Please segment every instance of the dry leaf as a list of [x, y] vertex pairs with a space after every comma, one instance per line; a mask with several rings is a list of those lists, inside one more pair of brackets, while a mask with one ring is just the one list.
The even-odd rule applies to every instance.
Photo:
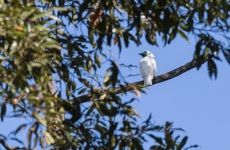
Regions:
[[118, 36], [115, 36], [113, 40], [114, 40], [114, 45], [116, 45], [118, 41]]
[[23, 27], [19, 26], [18, 26], [13, 27], [17, 30], [18, 30], [22, 31], [23, 29]]

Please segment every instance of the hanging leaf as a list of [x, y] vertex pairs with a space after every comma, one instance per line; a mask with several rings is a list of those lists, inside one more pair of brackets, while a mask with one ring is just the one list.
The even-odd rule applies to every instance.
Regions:
[[127, 31], [125, 32], [123, 32], [123, 38], [126, 48], [129, 46], [129, 35]]
[[194, 19], [193, 21], [195, 12], [192, 12], [188, 18], [187, 23], [187, 27], [188, 25], [187, 31], [191, 31], [193, 29], [194, 25]]
[[94, 40], [94, 36], [93, 31], [94, 30], [90, 29], [88, 31], [89, 40], [92, 46], [95, 47]]
[[37, 112], [34, 112], [33, 115], [38, 121], [40, 123], [44, 125], [45, 126], [47, 126], [47, 122], [45, 118], [41, 117]]
[[119, 39], [118, 35], [114, 37], [113, 42], [114, 40], [114, 45], [116, 45], [118, 41], [118, 37]]
[[192, 145], [184, 149], [187, 150], [194, 148], [198, 148], [200, 146], [196, 145]]
[[159, 144], [164, 146], [163, 139], [159, 137], [156, 137], [156, 136], [152, 134], [148, 134], [148, 136], [155, 140], [155, 142], [157, 142]]
[[148, 43], [152, 45], [156, 45], [156, 39], [155, 34], [150, 32], [150, 31], [147, 30], [145, 36], [146, 39]]
[[140, 114], [133, 108], [131, 108], [131, 110], [133, 114], [134, 115], [138, 117], [142, 118]]
[[41, 132], [44, 134], [46, 143], [48, 144], [46, 145], [50, 145], [54, 143], [55, 143], [55, 141], [51, 134], [48, 132], [44, 130]]
[[190, 41], [186, 34], [181, 30], [179, 28], [178, 31], [177, 31], [182, 38], [183, 38], [190, 43]]
[[96, 106], [93, 102], [93, 105], [92, 103], [88, 110], [86, 114], [86, 116], [88, 116], [92, 113]]
[[111, 63], [111, 71], [112, 73], [110, 77], [111, 82], [113, 87], [115, 87], [118, 79], [119, 70], [118, 67], [114, 61], [110, 61]]
[[117, 36], [118, 47], [119, 49], [119, 53], [121, 53], [122, 48], [121, 41], [119, 36]]
[[188, 138], [189, 137], [185, 136], [177, 147], [177, 150], [181, 150], [185, 145], [188, 139]]
[[216, 80], [217, 76], [217, 68], [215, 62], [211, 59], [209, 59], [208, 62], [208, 68], [210, 79], [213, 75], [214, 76]]
[[176, 31], [179, 29], [175, 28], [172, 28], [172, 30], [169, 37], [168, 42], [168, 44], [172, 43], [170, 42], [174, 40], [178, 32]]
[[98, 55], [95, 53], [94, 56], [95, 61], [98, 67], [101, 68], [101, 61]]
[[6, 113], [6, 103], [2, 103], [1, 106], [1, 121], [3, 121]]
[[89, 59], [87, 59], [86, 64], [86, 70], [89, 72], [87, 73], [91, 73], [92, 65], [92, 61], [89, 57]]
[[230, 49], [225, 49], [227, 50], [222, 50], [223, 53], [228, 63], [230, 64]]
[[110, 77], [109, 74], [110, 70], [108, 69], [105, 74], [103, 83], [104, 83], [105, 86], [108, 86], [109, 84]]
[[106, 135], [106, 134], [108, 131], [108, 129], [103, 126], [97, 124], [95, 127], [95, 129], [99, 132], [102, 137], [105, 135]]

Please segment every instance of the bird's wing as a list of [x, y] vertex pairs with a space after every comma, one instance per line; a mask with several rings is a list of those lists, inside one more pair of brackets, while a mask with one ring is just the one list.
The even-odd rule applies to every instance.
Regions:
[[154, 57], [151, 57], [151, 65], [153, 68], [153, 76], [154, 78], [157, 70], [156, 61]]

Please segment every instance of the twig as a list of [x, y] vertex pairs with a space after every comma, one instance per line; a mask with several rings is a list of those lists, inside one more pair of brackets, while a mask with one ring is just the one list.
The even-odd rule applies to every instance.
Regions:
[[0, 145], [1, 143], [3, 147], [8, 150], [15, 150], [15, 148], [14, 147], [10, 147], [1, 137], [0, 139]]

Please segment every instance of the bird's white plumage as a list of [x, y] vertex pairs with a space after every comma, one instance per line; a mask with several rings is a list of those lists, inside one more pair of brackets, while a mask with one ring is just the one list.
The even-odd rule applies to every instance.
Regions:
[[144, 51], [145, 57], [143, 57], [140, 61], [140, 71], [141, 75], [144, 80], [144, 86], [147, 86], [152, 85], [152, 80], [155, 76], [156, 70], [157, 70], [156, 65], [156, 61], [153, 54], [149, 51], [145, 51], [145, 53]]

